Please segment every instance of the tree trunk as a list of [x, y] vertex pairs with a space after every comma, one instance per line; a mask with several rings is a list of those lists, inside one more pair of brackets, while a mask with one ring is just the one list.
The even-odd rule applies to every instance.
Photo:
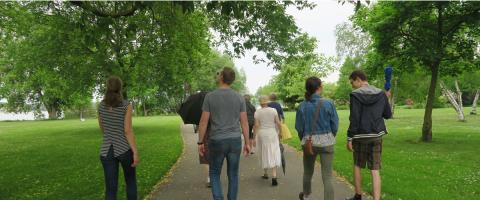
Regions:
[[457, 110], [459, 117], [459, 121], [464, 121], [462, 122], [466, 121], [465, 118], [465, 116], [463, 110], [462, 91], [461, 93], [461, 91], [458, 84], [458, 80], [456, 78], [455, 82], [455, 86], [457, 91], [457, 97], [458, 103], [457, 101], [458, 106]]
[[85, 121], [83, 115], [84, 109], [82, 108], [80, 108], [80, 121]]
[[440, 83], [440, 86], [442, 90], [442, 94], [447, 98], [454, 108], [457, 113], [459, 121], [465, 121], [465, 116], [464, 116], [462, 103], [458, 101], [461, 101], [461, 97], [459, 97], [457, 96], [462, 94], [461, 93], [459, 90], [458, 83], [459, 82], [455, 81], [457, 92], [457, 94], [456, 94], [447, 88], [443, 82]]
[[132, 100], [131, 105], [132, 103], [133, 116], [137, 116], [136, 109], [136, 104], [137, 100], [136, 99], [138, 98], [133, 97]]
[[435, 60], [429, 62], [430, 66], [431, 76], [431, 80], [429, 88], [426, 106], [424, 116], [424, 120], [422, 130], [422, 136], [421, 140], [424, 142], [432, 142], [432, 115], [433, 105], [435, 98], [435, 94], [438, 75], [440, 64], [443, 57], [444, 50], [443, 41], [444, 34], [443, 33], [443, 6], [444, 2], [436, 2], [438, 12], [437, 23], [436, 49], [437, 51], [435, 56]]
[[435, 97], [435, 93], [439, 69], [438, 69], [440, 62], [434, 62], [431, 67], [431, 72], [432, 72], [430, 85], [429, 88], [427, 101], [424, 115], [424, 119], [422, 131], [422, 141], [427, 142], [433, 141], [432, 140], [432, 115], [433, 105]]
[[122, 89], [122, 95], [124, 100], [128, 100], [128, 94], [127, 90], [128, 84], [127, 86], [126, 80], [123, 84]]
[[47, 106], [47, 111], [49, 116], [48, 118], [52, 120], [57, 119], [58, 119], [58, 114], [59, 108], [58, 110], [57, 106], [53, 105], [49, 105], [51, 106]]
[[473, 101], [472, 106], [472, 111], [469, 113], [472, 115], [476, 115], [477, 113], [477, 102], [479, 98], [480, 94], [480, 89], [477, 89], [476, 92], [476, 94]]
[[394, 118], [395, 104], [395, 94], [397, 91], [397, 79], [395, 79], [394, 82], [394, 89], [392, 93], [391, 91], [390, 107], [391, 105], [392, 118]]
[[144, 116], [148, 116], [147, 115], [146, 105], [144, 104], [146, 104], [145, 101], [143, 103], [142, 101], [143, 107]]

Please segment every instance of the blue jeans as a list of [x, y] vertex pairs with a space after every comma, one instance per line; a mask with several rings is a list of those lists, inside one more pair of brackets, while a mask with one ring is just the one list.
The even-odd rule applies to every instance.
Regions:
[[130, 165], [133, 163], [133, 151], [129, 150], [117, 157], [114, 158], [112, 145], [109, 150], [106, 157], [100, 156], [101, 161], [104, 169], [105, 183], [106, 190], [105, 191], [105, 200], [116, 200], [117, 198], [118, 183], [119, 163], [122, 167], [126, 184], [127, 200], [136, 200], [137, 198], [136, 169]]
[[209, 153], [210, 157], [209, 164], [210, 165], [209, 172], [210, 180], [211, 178], [213, 200], [224, 200], [220, 178], [223, 162], [226, 157], [227, 163], [228, 187], [228, 194], [227, 196], [228, 200], [237, 200], [238, 186], [239, 162], [241, 153], [242, 143], [241, 137], [236, 138], [232, 138], [220, 140], [209, 140]]

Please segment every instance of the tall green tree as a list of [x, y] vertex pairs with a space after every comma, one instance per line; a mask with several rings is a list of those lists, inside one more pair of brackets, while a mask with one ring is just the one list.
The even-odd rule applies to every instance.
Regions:
[[271, 94], [276, 92], [276, 86], [274, 80], [276, 79], [271, 79], [269, 83], [266, 85], [262, 86], [258, 88], [255, 94], [255, 96], [259, 97], [264, 95], [267, 96]]
[[350, 94], [352, 91], [352, 87], [349, 81], [349, 77], [351, 73], [355, 70], [360, 69], [363, 58], [357, 57], [353, 58], [349, 57], [347, 57], [340, 68], [340, 73], [339, 78], [337, 82], [337, 86], [335, 92], [335, 99], [337, 103], [345, 105], [349, 102]]
[[349, 82], [349, 76], [351, 72], [362, 67], [366, 63], [367, 55], [371, 50], [371, 40], [369, 35], [363, 32], [362, 32], [361, 28], [355, 25], [350, 22], [346, 22], [336, 26], [335, 30], [336, 40], [336, 46], [337, 62], [341, 63], [339, 79], [337, 82], [337, 86], [335, 92], [335, 100], [340, 104], [344, 104], [348, 103], [349, 99], [349, 95], [352, 90], [351, 86]]
[[338, 24], [335, 29], [336, 43], [336, 49], [337, 59], [341, 62], [348, 58], [355, 59], [364, 59], [364, 57], [371, 49], [370, 47], [371, 43], [371, 39], [369, 35], [363, 32], [362, 32], [361, 28], [355, 25], [350, 22], [343, 22], [345, 23]]
[[233, 50], [232, 55], [238, 56], [242, 56], [246, 50], [255, 48], [260, 51], [265, 52], [269, 63], [273, 65], [277, 68], [289, 57], [300, 52], [296, 45], [291, 40], [300, 36], [300, 31], [296, 25], [293, 17], [285, 12], [289, 6], [294, 6], [298, 9], [314, 8], [315, 4], [304, 1], [287, 1], [283, 2], [269, 1], [256, 2], [246, 1], [232, 2], [234, 1], [204, 1], [202, 2], [70, 2], [73, 4], [99, 17], [114, 18], [131, 17], [145, 10], [150, 10], [154, 11], [158, 6], [165, 7], [169, 5], [181, 8], [182, 12], [187, 13], [198, 11], [205, 14], [208, 19], [210, 28], [211, 28], [219, 33], [219, 40], [213, 42], [219, 44], [229, 44], [233, 46]]
[[374, 50], [385, 59], [395, 57], [403, 63], [400, 67], [414, 66], [419, 64], [431, 73], [431, 77], [424, 117], [421, 140], [427, 142], [432, 140], [432, 111], [439, 72], [448, 73], [458, 73], [466, 69], [462, 66], [456, 66], [452, 64], [464, 60], [469, 61], [474, 59], [474, 51], [478, 44], [480, 16], [480, 3], [476, 2], [379, 2], [370, 9], [365, 7], [357, 11], [355, 22], [372, 36]]
[[223, 54], [218, 53], [220, 52], [212, 51], [208, 56], [207, 60], [204, 66], [196, 69], [193, 73], [193, 78], [186, 80], [186, 83], [190, 89], [189, 94], [194, 93], [198, 91], [210, 91], [215, 90], [218, 86], [215, 79], [216, 73], [225, 67], [229, 67], [234, 69], [236, 73], [236, 78], [231, 88], [241, 93], [245, 93], [246, 85], [246, 77], [245, 73], [242, 69], [238, 69], [235, 65], [232, 58], [229, 55]]
[[38, 114], [43, 106], [48, 111], [50, 119], [55, 119], [61, 115], [62, 108], [74, 105], [76, 96], [87, 97], [92, 96], [94, 73], [91, 69], [95, 67], [94, 62], [89, 58], [90, 52], [82, 45], [82, 29], [68, 19], [53, 15], [38, 15], [39, 11], [30, 8], [34, 5], [19, 6], [15, 3], [4, 3], [0, 8], [1, 15], [4, 20], [1, 29], [3, 37], [0, 38], [4, 52], [0, 56], [0, 70], [3, 75], [1, 81], [0, 98], [5, 98], [8, 102], [6, 107], [8, 111], [21, 112], [35, 110]]
[[293, 109], [295, 104], [303, 100], [305, 92], [305, 80], [311, 76], [324, 77], [334, 70], [335, 68], [333, 64], [334, 58], [325, 56], [322, 54], [315, 53], [316, 46], [316, 39], [305, 34], [297, 39], [297, 44], [303, 44], [302, 51], [304, 53], [295, 57], [289, 58], [285, 64], [281, 66], [279, 74], [274, 77], [274, 84], [279, 96], [288, 107]]
[[[2, 41], [0, 57], [0, 82], [2, 86], [0, 98], [7, 98], [10, 110], [25, 111], [32, 104], [39, 110], [43, 105], [51, 114], [51, 118], [55, 118], [59, 110], [75, 106], [75, 98], [80, 98], [77, 93], [88, 97], [95, 91], [99, 96], [103, 93], [105, 79], [112, 75], [120, 76], [124, 82], [124, 96], [132, 100], [146, 112], [149, 107], [158, 107], [169, 113], [184, 97], [184, 86], [187, 80], [195, 79], [199, 71], [211, 61], [212, 44], [222, 43], [233, 46], [233, 56], [241, 56], [245, 50], [254, 48], [267, 54], [268, 62], [278, 68], [291, 57], [302, 54], [302, 45], [294, 42], [301, 34], [292, 17], [286, 13], [286, 7], [295, 6], [299, 9], [310, 8], [314, 5], [306, 2], [105, 2], [67, 2], [53, 1], [51, 2], [6, 2], [0, 4], [0, 36]], [[239, 90], [244, 90], [245, 76], [239, 71], [239, 80], [234, 87]], [[220, 36], [218, 40], [212, 37], [210, 30], [216, 31]]]

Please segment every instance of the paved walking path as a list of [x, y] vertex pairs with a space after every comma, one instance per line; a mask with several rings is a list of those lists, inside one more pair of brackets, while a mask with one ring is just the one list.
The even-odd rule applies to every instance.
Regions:
[[[279, 184], [276, 188], [271, 186], [271, 179], [267, 180], [261, 179], [263, 171], [259, 165], [258, 157], [255, 153], [246, 158], [242, 155], [240, 162], [239, 189], [238, 196], [238, 200], [293, 200], [298, 199], [298, 194], [302, 189], [303, 163], [301, 153], [290, 147], [286, 146], [285, 150], [286, 164], [287, 169], [285, 175], [279, 170], [278, 180]], [[181, 129], [185, 144], [184, 154], [180, 159], [177, 166], [173, 171], [173, 175], [167, 179], [168, 182], [163, 184], [151, 195], [151, 199], [156, 200], [208, 200], [212, 199], [211, 190], [205, 186], [206, 179], [204, 165], [199, 165], [197, 147], [196, 143], [199, 135], [193, 133], [193, 126], [189, 125], [182, 125]], [[323, 187], [320, 172], [320, 167], [317, 162], [312, 182], [312, 199], [317, 200], [323, 199]], [[342, 200], [354, 194], [353, 189], [344, 182], [337, 178], [334, 183], [335, 191], [335, 199]], [[224, 167], [221, 177], [225, 199], [227, 191], [226, 162], [224, 162]]]

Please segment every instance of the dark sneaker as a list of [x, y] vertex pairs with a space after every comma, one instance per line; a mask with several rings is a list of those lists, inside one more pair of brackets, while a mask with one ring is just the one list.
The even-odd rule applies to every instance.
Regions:
[[272, 178], [272, 186], [277, 186], [278, 185], [277, 178]]
[[350, 198], [346, 198], [345, 200], [361, 200], [362, 199], [361, 195], [357, 194], [354, 195], [354, 196]]
[[267, 174], [264, 174], [262, 177], [262, 179], [269, 179], [269, 178]]
[[207, 188], [211, 188], [212, 187], [210, 182], [207, 182], [206, 185]]
[[304, 200], [304, 193], [302, 192], [299, 193], [299, 198], [300, 200]]

